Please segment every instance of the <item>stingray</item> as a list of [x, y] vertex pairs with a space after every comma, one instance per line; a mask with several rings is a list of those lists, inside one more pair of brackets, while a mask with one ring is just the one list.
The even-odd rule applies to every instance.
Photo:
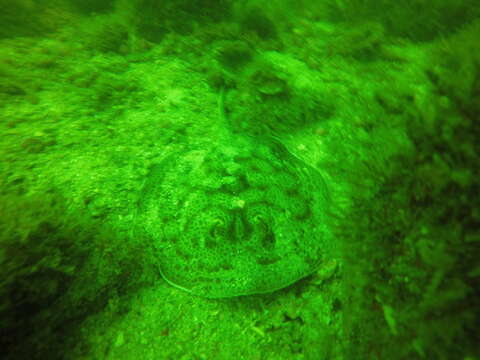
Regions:
[[247, 136], [226, 134], [213, 142], [185, 148], [171, 153], [151, 168], [144, 185], [138, 206], [137, 221], [140, 234], [151, 247], [160, 273], [169, 284], [193, 294], [209, 298], [220, 298], [272, 292], [288, 286], [314, 272], [327, 257], [330, 239], [327, 216], [330, 201], [327, 187], [319, 171], [304, 162], [293, 154], [278, 140], [270, 137], [260, 139]]

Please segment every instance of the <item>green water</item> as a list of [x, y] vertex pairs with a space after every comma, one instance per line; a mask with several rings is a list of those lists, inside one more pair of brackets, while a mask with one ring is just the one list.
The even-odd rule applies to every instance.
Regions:
[[4, 359], [276, 359], [328, 360], [479, 359], [480, 219], [480, 22], [478, 1], [275, 0], [271, 1], [200, 0], [196, 1], [112, 0], [0, 0], [0, 348]]

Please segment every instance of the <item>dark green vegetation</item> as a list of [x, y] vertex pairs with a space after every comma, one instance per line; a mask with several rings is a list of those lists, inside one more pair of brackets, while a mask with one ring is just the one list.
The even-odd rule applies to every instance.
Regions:
[[472, 0], [457, 1], [453, 0], [436, 0], [432, 1], [414, 0], [408, 0], [393, 3], [388, 0], [341, 0], [339, 1], [320, 1], [315, 5], [319, 8], [317, 13], [327, 17], [333, 22], [350, 22], [375, 21], [383, 24], [389, 34], [418, 42], [431, 41], [450, 32], [461, 29], [463, 25], [476, 19], [479, 15], [478, 1]]
[[200, 0], [196, 1], [182, 0], [178, 1], [172, 0], [165, 1], [149, 0], [136, 0], [132, 2], [135, 9], [138, 13], [135, 20], [138, 33], [146, 39], [155, 43], [159, 42], [165, 34], [173, 31], [180, 34], [186, 35], [191, 33], [201, 24], [212, 22], [217, 22], [227, 17], [230, 11], [232, 0]]
[[[103, 310], [113, 298], [129, 296], [146, 283], [148, 275], [140, 261], [133, 262], [133, 256], [139, 257], [141, 249], [123, 248], [125, 240], [117, 231], [102, 226], [100, 222], [87, 217], [81, 218], [76, 214], [71, 214], [65, 207], [65, 201], [58, 194], [24, 195], [24, 185], [20, 179], [9, 185], [3, 184], [0, 205], [0, 213], [3, 214], [0, 227], [2, 276], [0, 287], [1, 304], [0, 315], [2, 326], [0, 330], [0, 345], [11, 359], [45, 358], [52, 359], [63, 358], [66, 347], [74, 347], [79, 326], [86, 317]], [[117, 311], [125, 311], [126, 302], [122, 301]], [[23, 194], [14, 195], [15, 191]]]
[[[480, 224], [480, 88], [479, 7], [476, 1], [286, 1], [69, 1], [0, 1], [0, 346], [7, 359], [422, 359], [479, 360], [480, 265], [479, 260]], [[169, 286], [161, 277], [161, 267], [168, 281], [191, 292], [214, 297], [275, 290], [315, 270], [311, 275], [274, 293], [210, 300]], [[326, 224], [332, 235], [325, 244], [311, 243], [318, 223]], [[243, 267], [232, 267], [232, 252], [244, 248]], [[326, 212], [319, 185], [323, 178], [331, 201]], [[303, 267], [299, 274], [291, 274], [287, 260], [296, 258]], [[265, 281], [236, 291], [243, 278]], [[176, 227], [177, 215], [192, 222]], [[273, 272], [262, 271], [274, 263], [283, 264]], [[137, 233], [138, 219], [149, 237]], [[192, 251], [194, 241], [203, 242], [198, 253]], [[220, 284], [228, 278], [232, 289]]]
[[[480, 151], [480, 50], [476, 41], [480, 35], [480, 28], [477, 24], [443, 42], [429, 53], [429, 68], [425, 70], [432, 87], [431, 105], [422, 105], [418, 113], [406, 114], [407, 132], [414, 148], [408, 153], [400, 155], [388, 168], [377, 169], [382, 179], [369, 201], [370, 205], [358, 204], [356, 233], [347, 244], [347, 252], [364, 261], [347, 261], [354, 275], [349, 282], [349, 289], [356, 295], [352, 297], [355, 321], [361, 320], [352, 329], [352, 337], [361, 332], [364, 336], [353, 349], [357, 357], [361, 348], [362, 359], [374, 352], [378, 358], [409, 358], [414, 354], [420, 358], [437, 359], [457, 359], [462, 354], [478, 355], [476, 345], [479, 339], [478, 314], [480, 283], [479, 243], [480, 239], [479, 157]], [[396, 107], [381, 100], [393, 94], [382, 94], [379, 98], [387, 112], [394, 116], [408, 111], [407, 103], [414, 98], [395, 99]]]

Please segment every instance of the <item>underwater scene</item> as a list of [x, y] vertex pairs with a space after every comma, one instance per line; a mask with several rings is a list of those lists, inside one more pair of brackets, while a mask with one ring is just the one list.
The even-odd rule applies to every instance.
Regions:
[[0, 0], [0, 358], [8, 360], [149, 360], [480, 360], [480, 1], [473, 0]]

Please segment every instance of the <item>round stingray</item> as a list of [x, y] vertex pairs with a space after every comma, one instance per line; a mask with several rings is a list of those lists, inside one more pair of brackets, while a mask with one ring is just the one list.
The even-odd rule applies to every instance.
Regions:
[[170, 284], [200, 296], [216, 298], [271, 292], [287, 286], [316, 270], [324, 257], [327, 238], [327, 228], [325, 224], [325, 214], [328, 208], [327, 189], [318, 171], [304, 163], [294, 156], [278, 141], [261, 141], [257, 139], [237, 137], [221, 144], [214, 144], [201, 148], [194, 148], [173, 153], [151, 169], [144, 187], [139, 205], [138, 220], [144, 234], [153, 245], [161, 274]]

